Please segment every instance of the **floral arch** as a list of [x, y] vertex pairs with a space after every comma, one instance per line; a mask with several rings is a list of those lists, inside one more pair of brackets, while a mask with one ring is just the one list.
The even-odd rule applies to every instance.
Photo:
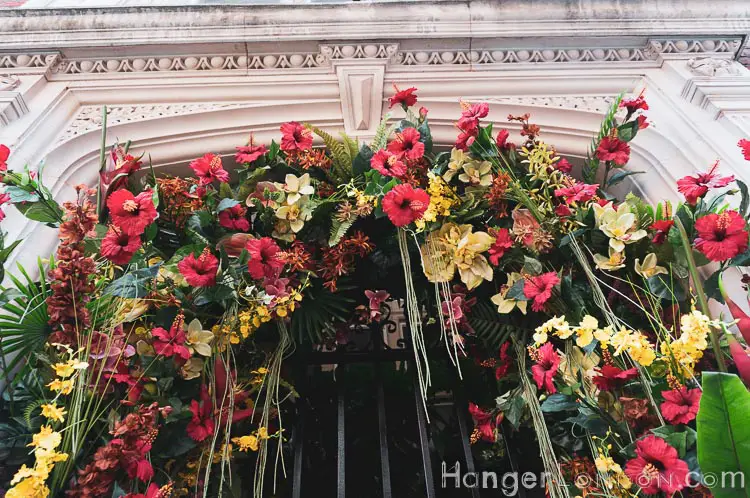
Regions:
[[[576, 9], [549, 1], [548, 10], [527, 13], [522, 34], [512, 22], [519, 6], [476, 1], [332, 6], [315, 13], [304, 7], [83, 10], [79, 12], [0, 12], [10, 29], [0, 34], [0, 141], [13, 149], [0, 148], [0, 175], [12, 194], [0, 196], [13, 204], [5, 225], [15, 249], [3, 259], [32, 268], [38, 257], [57, 252], [48, 275], [29, 275], [15, 292], [1, 292], [0, 330], [11, 366], [2, 370], [5, 382], [15, 370], [47, 377], [38, 402], [24, 405], [23, 437], [33, 445], [33, 466], [19, 469], [8, 497], [62, 490], [75, 473], [73, 496], [109, 495], [164, 498], [190, 480], [153, 470], [176, 464], [163, 433], [177, 436], [191, 457], [226, 470], [233, 457], [258, 452], [252, 493], [263, 497], [268, 451], [283, 452], [281, 389], [295, 397], [281, 370], [301, 330], [326, 331], [325, 340], [296, 341], [315, 350], [344, 345], [348, 333], [365, 323], [377, 336], [389, 293], [404, 303], [418, 411], [427, 408], [429, 368], [425, 335], [432, 334], [449, 351], [442, 360], [480, 370], [483, 390], [461, 406], [474, 420], [470, 443], [498, 443], [502, 424], [534, 428], [544, 469], [554, 475], [546, 490], [554, 498], [611, 489], [617, 495], [673, 493], [694, 484], [722, 498], [726, 491], [692, 474], [746, 466], [747, 430], [735, 435], [724, 421], [739, 423], [749, 407], [750, 319], [732, 300], [742, 295], [741, 268], [748, 266], [748, 151], [750, 72], [744, 67], [750, 12], [740, 5], [694, 5], [695, 11], [663, 11], [661, 3], [636, 13], [605, 0]], [[71, 419], [105, 430], [106, 418], [81, 416], [75, 403], [100, 392], [92, 370], [107, 379], [102, 398], [116, 392], [113, 437], [81, 461]], [[176, 190], [194, 211], [171, 217], [169, 198], [149, 169], [93, 199], [103, 163], [128, 177], [138, 161], [125, 152], [141, 156], [155, 171], [189, 178]], [[584, 161], [626, 178], [615, 187], [571, 175], [561, 156], [580, 167]], [[41, 201], [33, 186], [44, 177], [51, 213], [30, 212], [58, 230], [41, 228], [22, 217]], [[336, 278], [355, 272], [355, 255], [375, 276], [337, 294]], [[38, 344], [24, 341], [29, 308], [36, 298]], [[252, 138], [259, 146], [242, 165], [234, 162], [234, 148]], [[596, 485], [580, 484], [565, 473], [581, 465]], [[306, 301], [326, 316], [296, 322]], [[313, 131], [329, 151], [312, 162]], [[581, 431], [579, 441], [565, 441], [566, 423]], [[115, 146], [107, 164], [106, 148], [129, 139], [128, 151]], [[92, 46], [92, 32], [107, 39], [109, 46]], [[194, 476], [194, 483], [208, 497], [209, 483]], [[102, 305], [104, 319], [90, 316], [90, 307]], [[371, 235], [384, 250], [374, 258]], [[161, 370], [147, 377], [147, 360]], [[735, 289], [727, 295], [723, 274]], [[244, 421], [241, 437], [231, 427]]]

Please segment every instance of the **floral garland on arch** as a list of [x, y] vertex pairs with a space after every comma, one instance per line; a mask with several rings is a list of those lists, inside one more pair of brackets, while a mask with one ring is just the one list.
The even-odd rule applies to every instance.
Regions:
[[[509, 131], [481, 123], [490, 114], [487, 103], [460, 103], [455, 146], [444, 151], [433, 145], [426, 108], [414, 112], [418, 90], [409, 87], [389, 98], [401, 117], [386, 114], [372, 143], [364, 144], [295, 121], [281, 125], [281, 142], [237, 146], [235, 171], [226, 170], [221, 156], [210, 152], [190, 162], [192, 177], [159, 176], [119, 143], [103, 154], [98, 188], [76, 187], [77, 197], [59, 206], [43, 183], [43, 170], [8, 169], [9, 148], [0, 145], [0, 206], [9, 203], [30, 219], [58, 229], [60, 242], [54, 257], [38, 264], [42, 280], [36, 281], [22, 267], [0, 294], [0, 331], [5, 389], [2, 406], [9, 497], [104, 497], [228, 496], [240, 460], [255, 464], [254, 495], [265, 496], [283, 471], [290, 400], [300, 396], [282, 367], [296, 349], [342, 344], [355, 325], [381, 323], [389, 300], [405, 303], [423, 399], [428, 406], [431, 367], [447, 358], [458, 376], [482, 379], [468, 408], [475, 427], [470, 439], [479, 456], [496, 453], [506, 432], [529, 426], [536, 428], [551, 496], [665, 494], [734, 496], [740, 485], [720, 486], [706, 476], [750, 468], [748, 409], [750, 318], [726, 293], [721, 275], [750, 265], [747, 222], [750, 199], [747, 186], [715, 165], [677, 181], [685, 203], [650, 205], [631, 194], [619, 200], [610, 191], [629, 177], [630, 142], [648, 125], [644, 95], [615, 101], [580, 167], [559, 155], [528, 115], [507, 117], [520, 131], [520, 142], [512, 143]], [[5, 261], [18, 243], [0, 240], [0, 262]], [[729, 305], [730, 314], [711, 314], [710, 299]], [[738, 143], [750, 161], [750, 141]], [[264, 480], [273, 461], [273, 484]]]

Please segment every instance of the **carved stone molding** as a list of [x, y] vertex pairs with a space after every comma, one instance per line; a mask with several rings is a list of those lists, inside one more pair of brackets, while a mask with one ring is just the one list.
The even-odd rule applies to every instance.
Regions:
[[8, 69], [15, 73], [36, 72], [40, 70], [45, 71], [56, 64], [60, 59], [60, 54], [56, 53], [4, 54], [0, 53], [0, 69]]
[[14, 75], [10, 75], [6, 76], [0, 75], [0, 92], [6, 92], [11, 91], [18, 87], [21, 83], [20, 79]]
[[705, 57], [703, 58], [692, 58], [687, 61], [687, 66], [693, 74], [710, 77], [723, 76], [737, 76], [742, 75], [742, 69], [733, 62], [735, 61]]
[[364, 44], [320, 44], [315, 50], [301, 51], [297, 48], [288, 52], [264, 53], [220, 53], [212, 55], [157, 55], [120, 57], [112, 56], [60, 58], [59, 54], [12, 54], [0, 55], [0, 69], [49, 68], [57, 78], [79, 75], [182, 72], [194, 71], [233, 72], [276, 70], [295, 70], [331, 67], [335, 61], [385, 61], [395, 69], [417, 66], [446, 66], [546, 64], [585, 63], [655, 63], [661, 58], [681, 58], [692, 54], [733, 58], [740, 48], [741, 41], [739, 37], [716, 38], [707, 39], [651, 39], [645, 46], [612, 48], [590, 47], [543, 48], [539, 47], [466, 49], [447, 48], [443, 49], [401, 49], [398, 43]]
[[614, 98], [610, 96], [565, 95], [567, 96], [518, 96], [475, 98], [470, 99], [471, 102], [482, 102], [538, 107], [551, 107], [592, 112], [602, 114], [606, 113], [612, 104]]
[[[159, 104], [137, 105], [120, 105], [108, 106], [107, 125], [112, 126], [158, 118], [176, 116], [218, 110], [248, 107], [248, 104], [234, 103], [186, 103], [184, 104]], [[70, 122], [68, 126], [57, 138], [57, 145], [68, 141], [78, 136], [94, 130], [101, 129], [102, 125], [102, 106], [90, 105], [81, 107]]]

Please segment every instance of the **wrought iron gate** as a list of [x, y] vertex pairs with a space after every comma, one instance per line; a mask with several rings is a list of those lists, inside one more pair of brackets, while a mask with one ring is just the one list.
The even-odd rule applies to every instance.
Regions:
[[[421, 497], [431, 498], [501, 496], [501, 490], [458, 487], [452, 481], [444, 488], [442, 478], [442, 459], [452, 452], [443, 447], [439, 452], [431, 430], [441, 424], [451, 434], [455, 457], [445, 463], [450, 472], [459, 461], [461, 473], [476, 472], [476, 467], [469, 440], [473, 427], [467, 411], [467, 403], [456, 383], [451, 390], [438, 393], [431, 399], [430, 410], [432, 423], [428, 423], [419, 393], [415, 369], [408, 366], [414, 358], [407, 326], [387, 317], [384, 331], [374, 327], [362, 327], [352, 331], [353, 337], [329, 351], [314, 351], [298, 354], [297, 389], [302, 393], [298, 416], [292, 435], [293, 461], [289, 496], [293, 498], [400, 497], [412, 498]], [[507, 459], [503, 471], [518, 471], [519, 454], [503, 438]], [[514, 495], [521, 498], [543, 495], [519, 489]], [[404, 432], [413, 435], [414, 441], [397, 441]], [[364, 398], [356, 389], [371, 388]], [[318, 375], [328, 365], [329, 377]], [[355, 405], [355, 409], [347, 409], [349, 400]]]

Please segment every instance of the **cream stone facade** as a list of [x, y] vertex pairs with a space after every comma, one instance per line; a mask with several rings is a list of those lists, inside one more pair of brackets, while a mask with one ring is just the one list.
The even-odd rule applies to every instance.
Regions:
[[[675, 182], [682, 176], [705, 170], [720, 158], [722, 170], [750, 182], [750, 164], [744, 161], [735, 143], [750, 134], [750, 71], [743, 64], [750, 55], [750, 2], [736, 0], [698, 1], [694, 0], [478, 1], [351, 2], [218, 5], [183, 5], [197, 2], [162, 2], [152, 7], [37, 9], [66, 3], [32, 1], [23, 9], [0, 10], [0, 142], [12, 147], [11, 168], [44, 164], [43, 179], [60, 201], [70, 198], [75, 183], [96, 183], [103, 105], [109, 108], [107, 142], [131, 140], [134, 153], [145, 153], [157, 171], [179, 172], [192, 159], [208, 151], [222, 153], [231, 164], [234, 146], [243, 144], [252, 132], [261, 143], [278, 137], [280, 123], [296, 120], [368, 140], [386, 111], [393, 85], [418, 87], [419, 103], [427, 107], [436, 142], [447, 145], [455, 141], [458, 100], [490, 102], [490, 120], [516, 134], [519, 128], [505, 119], [508, 114], [532, 113], [532, 121], [542, 126], [543, 138], [570, 158], [583, 158], [615, 94], [646, 92], [651, 125], [634, 140], [631, 169], [645, 172], [620, 188], [639, 192], [649, 200], [678, 199]], [[3, 225], [10, 238], [24, 240], [10, 260], [30, 267], [54, 250], [56, 234], [11, 212]]]

